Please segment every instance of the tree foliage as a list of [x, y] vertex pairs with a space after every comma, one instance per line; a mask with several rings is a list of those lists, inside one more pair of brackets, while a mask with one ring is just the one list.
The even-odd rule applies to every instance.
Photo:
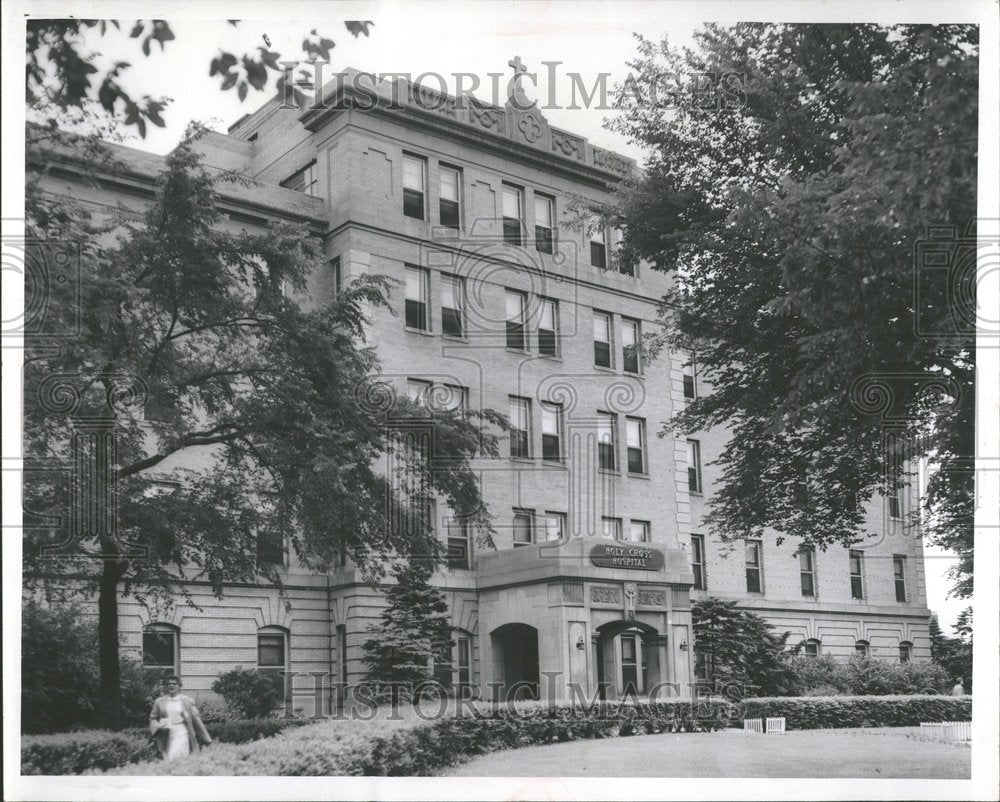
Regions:
[[970, 607], [962, 611], [954, 627], [957, 637], [949, 637], [942, 632], [936, 616], [930, 617], [931, 661], [945, 669], [952, 684], [958, 679], [962, 681], [967, 691], [971, 691], [973, 647], [972, 626], [972, 608]]
[[[863, 504], [909, 480], [908, 461], [927, 455], [936, 463], [925, 502], [929, 531], [937, 543], [958, 553], [954, 593], [971, 594], [973, 421], [975, 267], [967, 246], [976, 229], [978, 34], [976, 26], [783, 25], [747, 23], [728, 28], [710, 25], [696, 35], [694, 48], [682, 51], [641, 39], [633, 76], [622, 88], [616, 129], [651, 151], [643, 177], [624, 188], [612, 215], [625, 232], [623, 258], [647, 260], [676, 279], [662, 306], [666, 333], [651, 346], [695, 350], [699, 369], [712, 389], [677, 416], [673, 426], [688, 433], [726, 425], [732, 436], [720, 457], [721, 479], [706, 525], [724, 541], [763, 536], [771, 528], [809, 544], [853, 543], [868, 537]], [[738, 76], [738, 92], [691, 99], [688, 78]], [[948, 227], [935, 268], [920, 262], [930, 227]]]
[[696, 653], [706, 661], [709, 682], [723, 693], [740, 696], [779, 695], [789, 692], [793, 678], [783, 655], [788, 634], [777, 635], [764, 619], [750, 611], [739, 608], [737, 602], [708, 598], [695, 602], [692, 606], [693, 627]]

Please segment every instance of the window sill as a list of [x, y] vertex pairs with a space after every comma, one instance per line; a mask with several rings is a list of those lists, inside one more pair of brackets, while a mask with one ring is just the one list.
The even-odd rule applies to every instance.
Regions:
[[434, 332], [430, 330], [424, 329], [419, 329], [407, 326], [404, 326], [404, 330], [407, 332], [424, 336], [434, 336]]
[[689, 496], [703, 497], [703, 495], [702, 491], [698, 490], [698, 491], [689, 489]]
[[621, 477], [621, 472], [617, 470], [613, 469], [605, 469], [599, 468], [598, 473], [617, 477]]
[[439, 336], [443, 339], [451, 341], [456, 342], [468, 343], [468, 337], [463, 335], [455, 335], [447, 334], [442, 332]]
[[640, 379], [640, 380], [644, 379], [644, 375], [641, 371], [637, 372], [628, 371], [623, 369], [622, 373], [625, 376], [636, 379]]
[[562, 459], [557, 460], [551, 459], [544, 459], [540, 460], [542, 465], [560, 469], [566, 469], [566, 461]]
[[509, 456], [508, 459], [513, 462], [529, 464], [535, 464], [534, 458], [530, 457]]
[[607, 367], [594, 364], [594, 370], [606, 373], [613, 375], [617, 375], [617, 370], [613, 367]]
[[509, 353], [510, 353], [522, 356], [531, 356], [531, 352], [527, 349], [523, 349], [513, 348], [508, 346], [504, 349]]
[[627, 477], [637, 479], [650, 480], [651, 476], [647, 473], [637, 473], [629, 472]]
[[544, 354], [540, 352], [538, 354], [538, 358], [543, 359], [554, 362], [562, 363], [563, 359], [558, 355], [554, 355]]

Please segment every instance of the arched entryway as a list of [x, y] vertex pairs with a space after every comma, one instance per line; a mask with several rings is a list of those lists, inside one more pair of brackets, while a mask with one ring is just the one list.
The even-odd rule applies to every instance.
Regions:
[[501, 700], [538, 699], [539, 693], [538, 630], [532, 626], [521, 623], [511, 623], [499, 627], [491, 633], [494, 681], [502, 684], [495, 692]]
[[661, 681], [660, 648], [662, 637], [654, 627], [637, 621], [613, 621], [597, 627], [597, 637], [595, 641], [597, 677], [600, 699], [618, 699], [645, 695]]

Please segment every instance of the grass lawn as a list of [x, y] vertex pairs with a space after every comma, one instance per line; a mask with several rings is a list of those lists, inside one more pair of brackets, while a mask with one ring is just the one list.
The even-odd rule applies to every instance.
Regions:
[[445, 776], [682, 777], [737, 777], [912, 778], [969, 779], [971, 750], [966, 745], [918, 740], [912, 737], [919, 728], [861, 729], [792, 731], [782, 735], [748, 735], [735, 730], [714, 733], [664, 734], [581, 741], [503, 751], [479, 757], [447, 772]]

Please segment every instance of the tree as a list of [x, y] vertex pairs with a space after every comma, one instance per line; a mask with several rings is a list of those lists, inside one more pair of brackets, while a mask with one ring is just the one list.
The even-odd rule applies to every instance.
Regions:
[[[475, 529], [481, 541], [490, 542], [492, 529], [470, 461], [476, 454], [496, 455], [496, 437], [482, 429], [504, 420], [491, 411], [430, 413], [377, 379], [376, 353], [363, 342], [366, 306], [386, 305], [390, 281], [377, 275], [358, 278], [332, 299], [306, 302], [307, 279], [324, 265], [321, 243], [303, 228], [278, 224], [258, 233], [222, 231], [215, 196], [217, 182], [238, 177], [211, 178], [201, 166], [195, 126], [166, 161], [154, 202], [139, 222], [124, 216], [106, 225], [94, 222], [67, 200], [44, 196], [34, 183], [27, 204], [27, 224], [36, 260], [52, 259], [59, 242], [78, 242], [80, 282], [52, 282], [45, 300], [45, 329], [64, 334], [58, 341], [26, 334], [24, 380], [25, 510], [24, 572], [28, 585], [54, 581], [97, 595], [99, 612], [100, 701], [105, 727], [120, 721], [118, 642], [118, 590], [145, 603], [189, 597], [182, 580], [198, 577], [221, 596], [227, 582], [281, 581], [275, 568], [256, 562], [257, 537], [284, 537], [306, 567], [325, 572], [348, 552], [373, 582], [389, 559], [412, 551], [437, 557], [441, 550], [425, 527], [411, 526], [413, 493], [438, 494]], [[429, 438], [431, 450], [410, 447], [414, 426]], [[77, 466], [66, 476], [29, 467], [54, 464]], [[386, 472], [390, 454], [400, 469]]]
[[932, 662], [941, 666], [946, 670], [952, 683], [957, 677], [962, 679], [966, 689], [971, 689], [973, 644], [972, 631], [972, 607], [967, 607], [960, 614], [953, 628], [958, 637], [945, 636], [941, 630], [936, 616], [932, 615], [930, 622], [931, 656]]
[[692, 604], [693, 627], [696, 653], [705, 660], [710, 684], [727, 694], [741, 697], [753, 695], [779, 695], [787, 692], [793, 681], [793, 677], [784, 658], [784, 651], [789, 632], [776, 636], [770, 624], [752, 612], [739, 608], [737, 602], [708, 598]]
[[[612, 126], [651, 151], [643, 177], [622, 187], [618, 204], [607, 213], [625, 232], [622, 259], [646, 259], [676, 280], [662, 303], [665, 331], [650, 346], [693, 350], [711, 390], [674, 418], [673, 427], [686, 433], [726, 425], [732, 435], [718, 461], [722, 478], [705, 523], [722, 541], [764, 536], [770, 527], [810, 545], [849, 544], [866, 538], [863, 504], [907, 482], [907, 462], [926, 455], [935, 462], [924, 511], [930, 538], [959, 555], [953, 593], [966, 597], [972, 590], [972, 482], [975, 319], [974, 222], [976, 213], [978, 42], [977, 26], [780, 25], [748, 23], [726, 28], [710, 25], [695, 36], [696, 47], [682, 52], [644, 40], [619, 98], [622, 113]], [[920, 262], [926, 244], [951, 263], [932, 268]], [[945, 241], [927, 244], [928, 229], [951, 226]], [[708, 76], [718, 80], [718, 93], [695, 92]]]
[[381, 617], [381, 625], [369, 627], [370, 638], [363, 645], [365, 663], [368, 669], [368, 679], [390, 692], [393, 704], [397, 704], [401, 693], [414, 692], [422, 685], [426, 688], [434, 687], [430, 683], [446, 688], [451, 685], [451, 626], [447, 603], [441, 593], [429, 584], [433, 564], [424, 558], [413, 557], [394, 568], [395, 583], [385, 592], [388, 604]]
[[[102, 74], [93, 62], [97, 53], [88, 46], [95, 33], [102, 38], [110, 29], [121, 30], [121, 23], [116, 20], [70, 19], [28, 19], [26, 27], [26, 98], [29, 109], [67, 111], [99, 108], [112, 117], [121, 119], [125, 127], [134, 126], [144, 139], [148, 122], [160, 127], [165, 125], [162, 114], [171, 101], [166, 97], [152, 98], [148, 95], [135, 99], [121, 86], [120, 81], [131, 65], [118, 60]], [[274, 72], [276, 91], [282, 91], [287, 75], [281, 53], [271, 50], [265, 36], [266, 46], [258, 46], [255, 51], [237, 55], [221, 49], [208, 65], [209, 77], [219, 76], [221, 91], [235, 90], [242, 102], [251, 88], [261, 92]], [[162, 53], [176, 37], [168, 22], [161, 20], [136, 20], [130, 29], [129, 38], [142, 39], [143, 56], [150, 57], [155, 42]], [[321, 60], [327, 62], [335, 42], [312, 29], [301, 45], [306, 63]], [[369, 35], [373, 21], [345, 21], [345, 27], [352, 36]], [[235, 28], [240, 20], [228, 20]]]

